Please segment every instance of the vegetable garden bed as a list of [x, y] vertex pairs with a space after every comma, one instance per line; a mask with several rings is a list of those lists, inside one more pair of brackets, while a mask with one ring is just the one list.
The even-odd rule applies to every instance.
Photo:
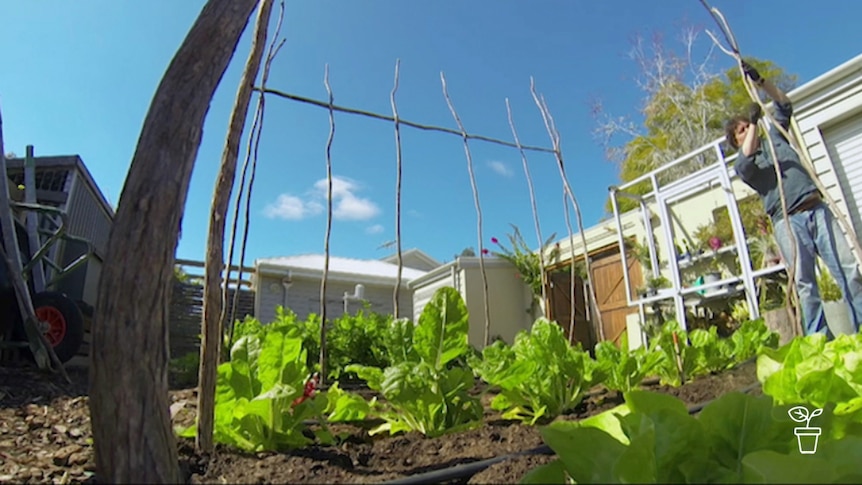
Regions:
[[[297, 483], [377, 483], [536, 448], [544, 443], [537, 427], [500, 419], [500, 414], [486, 411], [483, 426], [477, 429], [449, 434], [434, 438], [426, 438], [417, 433], [369, 437], [366, 429], [345, 425], [334, 425], [333, 430], [349, 432], [350, 436], [343, 445], [330, 447], [312, 446], [286, 453], [245, 454], [220, 445], [211, 456], [199, 456], [194, 453], [192, 440], [182, 441], [181, 456], [191, 464], [193, 483]], [[750, 362], [720, 374], [702, 377], [677, 388], [652, 384], [643, 388], [674, 395], [691, 406], [743, 388], [757, 382], [754, 362]], [[551, 461], [552, 456], [534, 455], [514, 458], [492, 466], [472, 477], [468, 483], [515, 483], [534, 467]], [[612, 408], [622, 402], [621, 396], [613, 390], [586, 398], [575, 413], [562, 416], [562, 420], [578, 420]]]
[[[537, 427], [499, 420], [499, 413], [486, 412], [483, 426], [477, 429], [434, 438], [424, 438], [415, 432], [402, 435], [369, 437], [366, 430], [359, 426], [335, 425], [334, 430], [352, 433], [343, 444], [330, 447], [312, 446], [286, 453], [246, 454], [219, 444], [212, 456], [198, 456], [193, 449], [193, 439], [179, 439], [180, 458], [192, 483], [319, 483], [379, 482], [534, 448], [543, 444]], [[0, 368], [0, 481], [62, 482], [86, 482], [92, 480], [93, 467], [86, 373], [70, 369], [73, 385], [67, 385], [57, 376], [47, 375], [33, 368]], [[753, 362], [717, 375], [705, 376], [678, 388], [655, 385], [643, 387], [677, 396], [691, 405], [707, 400], [757, 381]], [[552, 456], [518, 457], [492, 466], [474, 476], [469, 483], [513, 483], [535, 466], [549, 462]], [[194, 422], [196, 399], [195, 390], [171, 391], [175, 425], [185, 426]], [[586, 398], [576, 413], [564, 416], [566, 420], [580, 419], [611, 408], [621, 402], [619, 395], [613, 391]]]
[[[414, 325], [404, 319], [389, 323], [386, 356], [379, 365], [348, 364], [341, 369], [367, 383], [365, 388], [342, 389], [337, 384], [315, 393], [305, 342], [297, 326], [289, 323], [247, 327], [231, 349], [230, 360], [218, 366], [214, 431], [217, 449], [205, 457], [192, 450], [196, 416], [195, 390], [171, 391], [170, 414], [179, 440], [180, 462], [191, 483], [508, 483], [566, 483], [566, 475], [581, 483], [782, 483], [800, 480], [807, 483], [862, 483], [857, 461], [862, 451], [862, 335], [842, 336], [829, 344], [823, 335], [800, 338], [776, 350], [777, 338], [760, 321], [744, 322], [729, 338], [719, 339], [714, 329], [683, 332], [668, 322], [645, 348], [626, 353], [607, 341], [597, 345], [594, 357], [569, 344], [559, 325], [540, 318], [510, 345], [497, 341], [479, 353], [467, 346], [467, 313], [461, 298], [453, 289], [441, 288]], [[0, 368], [0, 481], [88, 481], [93, 473], [85, 374], [77, 374], [73, 386], [59, 385], [55, 376], [39, 376], [37, 370]], [[801, 450], [816, 447], [811, 419], [824, 428], [817, 458]]]

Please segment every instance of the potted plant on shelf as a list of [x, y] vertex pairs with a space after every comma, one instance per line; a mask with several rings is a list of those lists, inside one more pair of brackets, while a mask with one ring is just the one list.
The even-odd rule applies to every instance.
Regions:
[[641, 298], [645, 298], [657, 295], [659, 289], [665, 288], [669, 288], [671, 285], [670, 281], [662, 275], [658, 275], [647, 279], [644, 287], [640, 288], [639, 291]]
[[704, 251], [701, 249], [692, 247], [686, 238], [683, 242], [684, 251], [681, 249], [677, 243], [676, 247], [678, 256], [677, 259], [681, 266], [685, 266], [691, 264], [696, 257], [702, 255]]
[[705, 284], [718, 281], [720, 280], [722, 275], [719, 263], [718, 251], [722, 246], [722, 240], [716, 236], [711, 236], [707, 243], [712, 250], [713, 254], [708, 263], [708, 271], [703, 275]]

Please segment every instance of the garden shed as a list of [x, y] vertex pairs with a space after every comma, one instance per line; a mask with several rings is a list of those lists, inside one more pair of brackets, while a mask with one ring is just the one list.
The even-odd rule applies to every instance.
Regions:
[[[439, 267], [411, 281], [409, 286], [413, 293], [413, 309], [414, 321], [418, 321], [420, 314], [437, 289], [444, 287], [452, 287], [459, 291], [466, 304], [469, 314], [469, 343], [479, 349], [483, 348], [485, 321], [484, 290], [479, 257], [461, 256], [455, 260]], [[518, 331], [529, 329], [533, 321], [531, 309], [532, 294], [530, 290], [520, 277], [514, 265], [503, 259], [495, 257], [485, 257], [484, 263], [488, 284], [488, 300], [490, 310], [491, 338], [500, 338], [511, 344]]]
[[[324, 254], [306, 254], [294, 256], [256, 259], [253, 286], [255, 293], [255, 315], [263, 324], [274, 320], [277, 305], [291, 309], [300, 319], [320, 312], [320, 291], [325, 258]], [[387, 261], [368, 259], [358, 259], [330, 256], [327, 283], [326, 311], [329, 317], [337, 317], [346, 312], [353, 313], [367, 303], [372, 311], [385, 314], [393, 314], [393, 298], [398, 266]], [[426, 271], [403, 266], [399, 304], [399, 316], [413, 317], [413, 295], [409, 283], [425, 275]]]
[[[66, 293], [72, 299], [93, 307], [95, 303], [102, 261], [107, 249], [107, 244], [114, 215], [114, 211], [101, 191], [80, 156], [76, 155], [34, 157], [37, 203], [61, 209], [67, 216], [66, 234], [78, 239], [61, 240], [52, 246], [48, 258], [63, 268], [89, 254], [91, 255], [56, 284], [56, 290]], [[24, 158], [7, 159], [8, 178], [16, 186], [24, 183]], [[55, 222], [43, 215], [39, 226], [51, 231]]]

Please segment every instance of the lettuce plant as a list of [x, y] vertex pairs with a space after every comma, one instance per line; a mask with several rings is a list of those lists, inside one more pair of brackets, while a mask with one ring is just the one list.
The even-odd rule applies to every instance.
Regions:
[[[217, 370], [214, 429], [214, 440], [250, 452], [298, 447], [309, 444], [313, 441], [302, 434], [305, 429], [303, 421], [322, 415], [327, 403], [325, 394], [316, 395], [294, 406], [293, 402], [304, 395], [304, 386], [309, 373], [301, 337], [287, 327], [281, 326], [268, 329], [264, 332], [250, 332], [240, 337], [231, 348], [231, 360], [220, 365]], [[184, 437], [194, 437], [196, 433], [196, 424], [178, 433]], [[321, 438], [328, 439], [329, 433], [324, 429], [320, 433]]]
[[[355, 364], [383, 368], [389, 365], [387, 350], [384, 345], [386, 331], [390, 328], [391, 316], [384, 315], [369, 311], [365, 309], [352, 314], [344, 314], [331, 322], [330, 327], [327, 331], [327, 347], [329, 374], [331, 379], [355, 378], [355, 376], [345, 370], [349, 364]], [[315, 334], [319, 341], [319, 326]]]
[[480, 358], [474, 356], [469, 360], [477, 375], [490, 385], [499, 389], [500, 393], [491, 401], [492, 408], [504, 412], [502, 417], [534, 424], [542, 418], [550, 419], [575, 408], [581, 401], [585, 393], [594, 383], [593, 372], [596, 368], [594, 361], [578, 347], [571, 347], [560, 325], [543, 318], [536, 320], [529, 332], [523, 331], [516, 336], [512, 347], [499, 340], [484, 349]]
[[483, 410], [479, 400], [469, 394], [474, 384], [472, 370], [454, 365], [454, 361], [467, 355], [471, 351], [468, 342], [468, 313], [460, 294], [453, 288], [445, 287], [437, 290], [430, 302], [425, 306], [415, 329], [407, 321], [396, 321], [392, 323], [393, 330], [399, 333], [393, 339], [390, 351], [396, 363], [383, 369], [371, 366], [349, 365], [344, 371], [354, 372], [374, 390], [379, 392], [385, 400], [373, 399], [369, 402], [359, 399], [349, 393], [340, 392], [337, 402], [331, 406], [330, 420], [356, 419], [366, 416], [375, 416], [385, 420], [384, 424], [370, 431], [371, 435], [388, 430], [392, 434], [404, 431], [417, 431], [429, 437], [438, 436], [449, 432], [466, 429], [480, 424]]
[[595, 354], [597, 365], [604, 377], [602, 384], [609, 389], [624, 393], [636, 389], [646, 377], [653, 375], [666, 357], [664, 353], [652, 351], [646, 347], [640, 347], [632, 351], [628, 351], [628, 343], [625, 336], [621, 339], [619, 347], [612, 342], [604, 341], [597, 344], [595, 348]]
[[663, 353], [665, 357], [657, 365], [656, 370], [663, 384], [677, 386], [681, 384], [681, 377], [677, 364], [673, 333], [677, 335], [683, 372], [687, 378], [718, 372], [731, 368], [755, 356], [763, 348], [776, 348], [778, 341], [778, 335], [767, 328], [762, 320], [754, 320], [743, 323], [728, 339], [718, 336], [716, 327], [711, 327], [707, 330], [701, 329], [694, 329], [689, 332], [682, 331], [677, 321], [670, 321], [665, 324], [650, 345], [651, 350]]
[[832, 407], [835, 421], [829, 429], [838, 437], [854, 429], [862, 431], [862, 334], [842, 335], [827, 343], [825, 335], [817, 334], [810, 336], [796, 338], [779, 349], [767, 349], [758, 357], [757, 366], [758, 379], [763, 383], [763, 391], [782, 404], [804, 404], [818, 408]]
[[757, 356], [760, 350], [764, 348], [774, 349], [778, 347], [779, 339], [779, 334], [766, 327], [763, 318], [743, 322], [740, 326], [729, 338], [733, 344], [733, 357], [738, 362], [742, 362]]
[[[327, 322], [327, 344], [328, 380], [356, 378], [345, 371], [346, 365], [358, 364], [383, 368], [389, 365], [388, 334], [392, 320], [392, 316], [375, 313], [365, 308], [352, 313], [343, 314]], [[264, 325], [254, 318], [248, 317], [236, 326], [235, 339], [250, 334], [262, 335], [271, 329], [286, 327], [296, 332], [303, 339], [303, 347], [307, 350], [308, 364], [312, 370], [319, 371], [320, 327], [320, 316], [312, 313], [305, 319], [299, 319], [293, 311], [279, 306], [276, 310], [276, 318], [270, 323]]]
[[557, 421], [540, 430], [544, 440], [556, 453], [557, 459], [528, 473], [520, 483], [855, 483], [862, 483], [862, 471], [858, 465], [862, 450], [862, 436], [852, 436], [841, 440], [827, 439], [820, 444], [815, 455], [799, 454], [793, 423], [783, 406], [775, 406], [771, 397], [729, 393], [707, 405], [696, 418], [691, 416], [682, 401], [670, 395], [643, 391], [625, 393], [626, 404], [579, 422]]

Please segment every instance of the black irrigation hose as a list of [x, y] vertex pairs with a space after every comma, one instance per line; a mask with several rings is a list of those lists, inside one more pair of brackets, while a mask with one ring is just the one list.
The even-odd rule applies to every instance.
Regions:
[[[555, 453], [547, 444], [528, 450], [495, 457], [470, 463], [462, 464], [447, 468], [401, 478], [385, 482], [381, 485], [414, 485], [438, 483], [467, 479], [493, 465], [502, 462], [518, 457], [530, 455], [551, 455]], [[687, 407], [689, 414], [697, 414], [705, 407], [717, 399], [717, 398]], [[737, 391], [737, 392], [748, 393], [761, 386], [761, 382], [756, 382]]]
[[531, 455], [554, 455], [553, 451], [547, 444], [530, 450], [518, 452], [470, 463], [462, 464], [447, 468], [424, 473], [384, 482], [383, 485], [413, 485], [439, 483], [455, 480], [469, 478], [481, 471], [495, 464], [517, 457]]

